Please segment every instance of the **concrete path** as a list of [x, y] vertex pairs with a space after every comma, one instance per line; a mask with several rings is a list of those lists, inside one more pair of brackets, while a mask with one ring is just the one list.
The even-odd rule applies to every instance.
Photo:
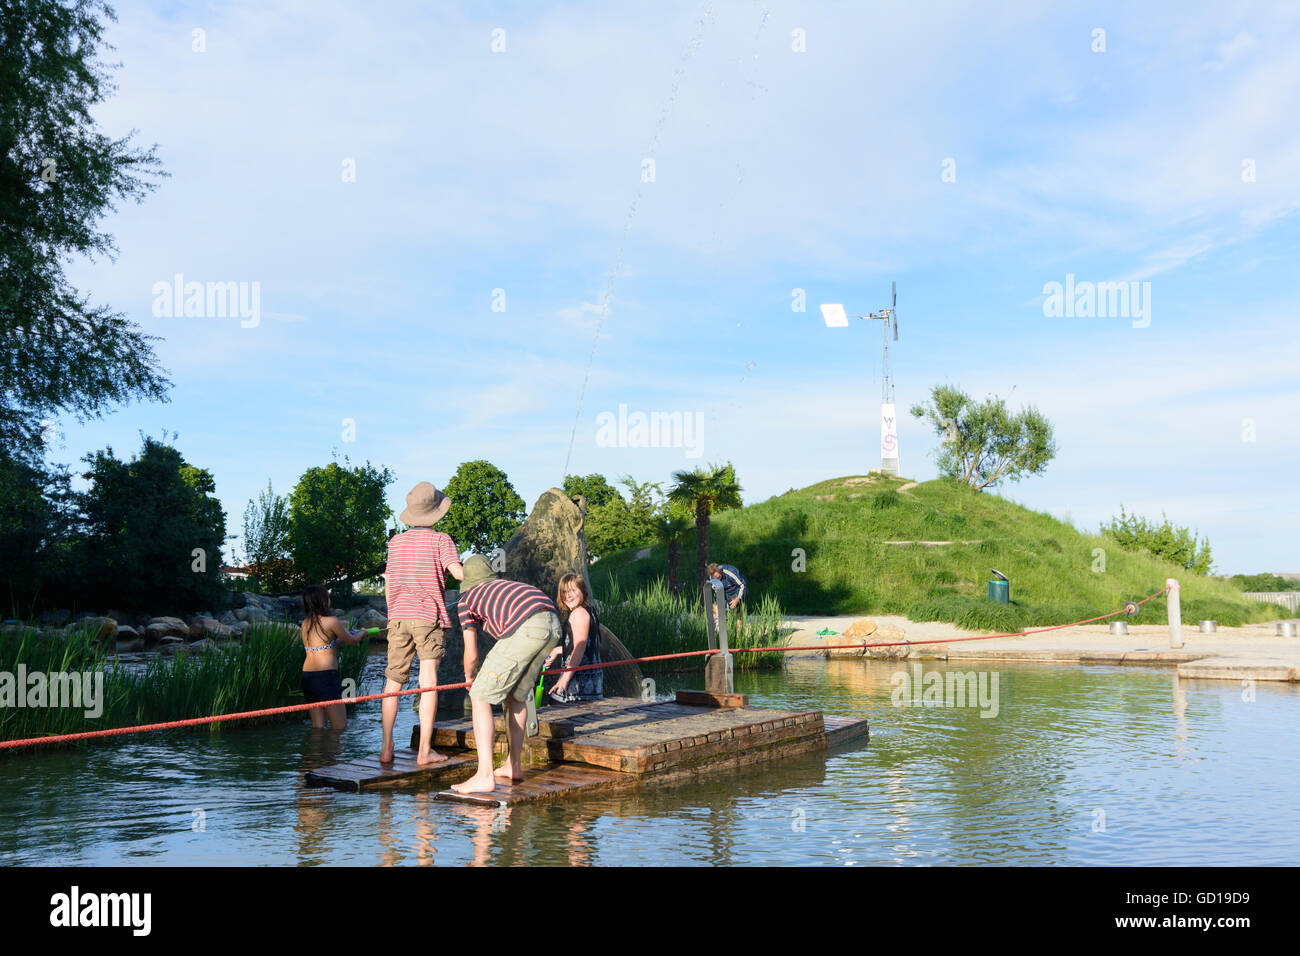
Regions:
[[[866, 657], [890, 659], [982, 660], [1017, 660], [1093, 664], [1135, 664], [1176, 667], [1179, 677], [1236, 680], [1246, 679], [1300, 682], [1300, 638], [1276, 637], [1274, 622], [1236, 627], [1220, 627], [1216, 634], [1200, 634], [1195, 622], [1182, 626], [1183, 648], [1170, 649], [1168, 624], [1130, 624], [1128, 636], [1110, 636], [1107, 622], [1045, 633], [980, 641], [824, 651], [824, 657]], [[855, 643], [942, 641], [979, 635], [944, 622], [912, 622], [903, 616], [872, 616], [788, 617], [792, 645], [812, 649], [829, 645]], [[870, 625], [858, 624], [851, 637], [846, 635], [853, 623], [866, 620], [877, 625], [871, 633], [857, 637], [859, 632], [871, 630]], [[815, 632], [829, 628], [839, 633], [820, 637]]]

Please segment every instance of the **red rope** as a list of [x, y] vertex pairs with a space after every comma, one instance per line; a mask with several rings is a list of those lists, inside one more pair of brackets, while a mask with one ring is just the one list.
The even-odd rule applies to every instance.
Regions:
[[[470, 687], [471, 681], [374, 694], [321, 702], [281, 706], [245, 712], [177, 720], [143, 725], [14, 740], [0, 741], [0, 750], [43, 744], [60, 743], [154, 731], [208, 725], [223, 722], [286, 714], [339, 705], [353, 704], [388, 698]], [[1114, 617], [1125, 612], [1121, 610], [1068, 624], [1010, 633], [917, 641], [908, 641], [791, 647], [732, 648], [732, 653], [823, 651], [833, 649], [865, 648], [948, 643], [1022, 636], [1060, 630]], [[547, 676], [637, 663], [718, 654], [721, 649], [706, 649], [694, 651], [650, 656], [544, 671]], [[1140, 606], [1169, 591], [1168, 586], [1136, 603]]]

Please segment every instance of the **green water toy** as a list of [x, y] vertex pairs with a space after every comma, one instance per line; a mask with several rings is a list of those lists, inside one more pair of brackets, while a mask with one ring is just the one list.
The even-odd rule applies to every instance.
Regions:
[[838, 632], [829, 628], [825, 628], [817, 632], [816, 631], [817, 636], [834, 636], [838, 634]]

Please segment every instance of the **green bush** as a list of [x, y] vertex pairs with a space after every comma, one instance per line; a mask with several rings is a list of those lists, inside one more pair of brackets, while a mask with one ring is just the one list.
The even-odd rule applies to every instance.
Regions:
[[1196, 533], [1185, 527], [1176, 527], [1162, 514], [1163, 522], [1159, 525], [1135, 515], [1127, 515], [1122, 505], [1120, 516], [1101, 528], [1101, 532], [1113, 538], [1120, 546], [1130, 550], [1143, 550], [1163, 560], [1169, 561], [1198, 575], [1208, 575], [1212, 566], [1211, 548], [1208, 539], [1199, 541]]

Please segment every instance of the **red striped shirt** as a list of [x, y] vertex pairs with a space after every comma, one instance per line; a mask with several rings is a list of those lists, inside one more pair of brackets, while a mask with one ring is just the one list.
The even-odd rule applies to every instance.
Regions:
[[525, 583], [500, 579], [492, 579], [481, 583], [460, 594], [457, 609], [462, 629], [483, 627], [493, 638], [502, 639], [508, 637], [531, 615], [544, 611], [557, 612], [554, 603], [544, 592], [534, 586]]
[[451, 536], [422, 527], [409, 529], [389, 539], [385, 573], [386, 581], [387, 615], [390, 620], [423, 620], [433, 622], [445, 629], [451, 625], [445, 602], [445, 578], [447, 565], [459, 562], [459, 555]]

